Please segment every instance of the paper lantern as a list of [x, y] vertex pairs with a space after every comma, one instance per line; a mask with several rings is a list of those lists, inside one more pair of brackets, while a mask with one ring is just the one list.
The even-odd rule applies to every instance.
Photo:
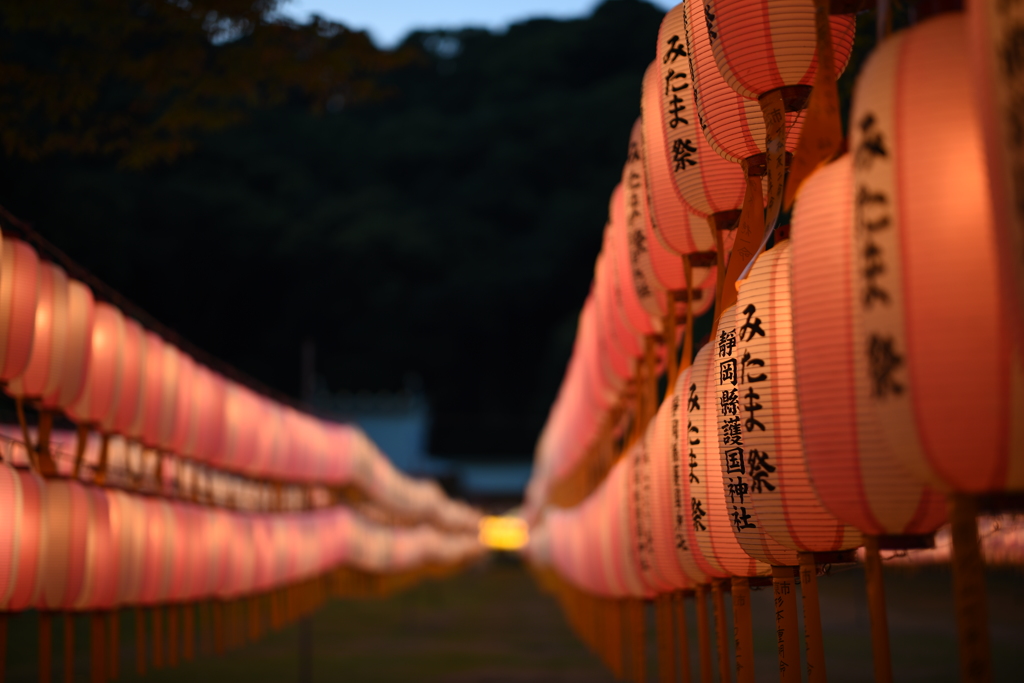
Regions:
[[8, 383], [7, 391], [14, 396], [38, 398], [55, 392], [61, 379], [65, 362], [65, 350], [67, 342], [68, 278], [64, 270], [50, 263], [44, 262], [39, 265], [39, 289], [35, 314], [33, 339], [29, 361], [23, 372]]
[[174, 350], [177, 357], [177, 384], [176, 388], [174, 422], [167, 445], [168, 450], [180, 455], [195, 457], [196, 451], [200, 403], [195, 400], [195, 386], [197, 378], [197, 364], [190, 356], [175, 348]]
[[[704, 135], [694, 99], [694, 90], [687, 49], [684, 16], [685, 2], [666, 13], [659, 30], [657, 57], [644, 78], [644, 115], [650, 114], [651, 124], [645, 128], [655, 135], [660, 132], [661, 146], [651, 152], [653, 165], [655, 156], [676, 195], [689, 211], [705, 219], [713, 214], [739, 210], [742, 206], [746, 185], [742, 170], [713, 150]], [[690, 241], [693, 251], [714, 251], [715, 245], [712, 233], [706, 222], [702, 230], [694, 230], [689, 240], [683, 239], [680, 247]], [[677, 230], [683, 231], [684, 221], [676, 219]], [[672, 242], [670, 233], [666, 233], [666, 238]]]
[[871, 535], [907, 535], [931, 533], [945, 520], [945, 499], [913, 479], [886, 445], [873, 412], [866, 407], [871, 399], [867, 381], [855, 371], [854, 303], [852, 292], [853, 204], [852, 158], [847, 154], [810, 176], [801, 190], [792, 221], [791, 259], [794, 357], [796, 365], [797, 394], [807, 469], [819, 500], [838, 519]]
[[86, 543], [84, 569], [84, 577], [81, 590], [74, 604], [76, 609], [102, 610], [111, 608], [115, 602], [117, 595], [119, 560], [116, 554], [117, 547], [113, 538], [109, 515], [109, 500], [105, 490], [94, 487], [89, 487], [84, 490], [89, 499], [91, 511], [86, 530]]
[[165, 602], [170, 592], [173, 523], [168, 500], [153, 498], [142, 501], [142, 515], [146, 523], [145, 548], [143, 560], [142, 580], [138, 602], [145, 605], [153, 605]]
[[1003, 287], [1009, 299], [1007, 313], [1012, 316], [1016, 325], [1016, 346], [1024, 352], [1024, 142], [1018, 132], [1022, 128], [1020, 100], [1024, 85], [1017, 42], [1024, 26], [1024, 13], [1018, 4], [993, 0], [972, 0], [966, 4], [968, 23], [968, 56], [970, 61], [974, 100], [978, 105], [985, 148], [988, 174], [987, 187], [991, 197], [997, 258]]
[[83, 424], [103, 424], [112, 419], [116, 413], [121, 389], [125, 340], [125, 320], [118, 308], [101, 301], [95, 307], [92, 323], [90, 349], [81, 393], [73, 403], [67, 406], [66, 412], [71, 419]]
[[[743, 96], [727, 83], [717, 65], [704, 16], [704, 4], [702, 0], [686, 0], [670, 10], [663, 21], [662, 50], [676, 50], [680, 40], [685, 40], [684, 50], [689, 61], [692, 89], [698, 124], [711, 148], [727, 160], [738, 163], [765, 153], [767, 132], [762, 111], [757, 101]], [[802, 127], [801, 110], [786, 113], [786, 149], [791, 152], [795, 150]]]
[[685, 479], [688, 473], [682, 454], [678, 438], [680, 430], [680, 396], [673, 390], [662, 403], [655, 417], [649, 442], [651, 514], [651, 531], [654, 559], [658, 572], [671, 587], [677, 590], [691, 588], [697, 583], [707, 583], [707, 578], [692, 553], [684, 527], [690, 523], [690, 510]]
[[116, 432], [131, 438], [136, 438], [140, 435], [141, 419], [143, 409], [144, 379], [144, 330], [138, 322], [130, 318], [124, 318], [124, 329], [121, 359], [121, 379], [118, 390], [118, 398], [116, 410], [104, 421], [102, 426], [105, 432]]
[[92, 333], [95, 302], [91, 291], [85, 284], [70, 278], [67, 282], [67, 322], [64, 331], [64, 362], [60, 377], [53, 391], [43, 396], [42, 403], [45, 408], [62, 410], [71, 406], [81, 393], [84, 384], [91, 351]]
[[193, 387], [193, 399], [198, 417], [197, 438], [195, 450], [198, 458], [206, 462], [212, 462], [223, 456], [223, 441], [225, 424], [224, 413], [225, 380], [222, 376], [201, 365], [196, 365]]
[[690, 544], [699, 550], [697, 557], [705, 574], [712, 577], [751, 576], [769, 573], [769, 566], [756, 560], [747, 553], [734, 535], [732, 511], [726, 504], [725, 487], [714, 435], [717, 429], [716, 394], [717, 363], [713, 357], [718, 345], [708, 343], [699, 352], [682, 385], [688, 387], [680, 399], [685, 400], [686, 426], [684, 430], [680, 419], [680, 445], [687, 454], [687, 467], [692, 476], [688, 475], [690, 492], [690, 525], [688, 529]]
[[612, 197], [611, 220], [618, 236], [614, 241], [614, 248], [619, 252], [618, 273], [624, 288], [632, 287], [634, 298], [641, 310], [629, 317], [635, 328], [643, 334], [652, 334], [660, 329], [660, 317], [666, 308], [664, 290], [656, 280], [644, 232], [647, 200], [645, 190], [642, 150], [641, 120], [637, 119], [631, 131], [626, 162], [623, 167], [622, 180]]
[[39, 601], [39, 593], [43, 584], [42, 560], [43, 538], [43, 481], [35, 472], [19, 469], [13, 471], [18, 480], [18, 487], [20, 495], [20, 513], [16, 508], [15, 515], [8, 519], [17, 522], [17, 547], [16, 564], [12, 572], [10, 590], [5, 603], [0, 601], [0, 608], [9, 611], [20, 611], [37, 605]]
[[20, 536], [24, 506], [21, 493], [21, 487], [16, 471], [5, 462], [0, 462], [0, 515], [6, 522], [0, 526], [0, 609], [4, 609], [9, 602], [15, 586], [19, 561]]
[[[722, 466], [727, 479], [730, 502], [734, 509], [747, 501], [747, 511], [756, 511], [756, 524], [781, 545], [796, 551], [825, 552], [859, 547], [861, 536], [855, 529], [839, 522], [819, 501], [810, 482], [802, 444], [793, 355], [792, 311], [789, 269], [790, 240], [783, 240], [757, 258], [748, 278], [738, 284], [738, 298], [732, 313], [733, 326], [722, 323], [717, 343], [733, 349], [730, 359], [720, 356], [717, 371], [720, 400], [719, 440], [734, 439], [727, 449], [723, 443]], [[733, 525], [740, 531], [755, 519]]]
[[116, 555], [118, 559], [116, 594], [116, 604], [129, 605], [138, 604], [145, 565], [145, 559], [148, 525], [144, 503], [144, 498], [113, 489], [108, 489], [108, 513], [112, 536], [118, 548]]
[[185, 506], [176, 501], [168, 501], [168, 530], [169, 542], [168, 573], [166, 601], [171, 603], [184, 601], [188, 595], [190, 578], [192, 546], [192, 540], [188, 534], [188, 513]]
[[[691, 16], [691, 23], [697, 23], [703, 18], [708, 32], [708, 39], [720, 72], [727, 83], [743, 96], [754, 99], [773, 90], [800, 85], [812, 86], [817, 68], [815, 14], [814, 0], [705, 0], [703, 16]], [[841, 75], [852, 51], [857, 20], [854, 14], [834, 14], [829, 18], [837, 78]]]
[[[893, 36], [871, 55], [856, 85], [851, 117], [850, 147], [854, 166], [854, 284], [852, 294], [856, 319], [857, 374], [868, 381], [871, 404], [891, 449], [914, 475], [940, 488], [974, 492], [1024, 489], [1024, 396], [1020, 354], [1013, 349], [1013, 316], [998, 274], [998, 259], [978, 111], [968, 97], [949, 97], [950, 92], [971, 92], [964, 16], [946, 13]], [[969, 277], [951, 277], [951, 273], [966, 273]], [[957, 131], [952, 145], [949, 131]]]
[[91, 501], [84, 487], [72, 480], [53, 479], [46, 482], [41, 501], [43, 532], [39, 568], [41, 575], [41, 589], [38, 606], [45, 609], [64, 610], [72, 608], [80, 595], [85, 578], [87, 542], [87, 530], [91, 523], [92, 511]]
[[623, 461], [626, 472], [626, 497], [622, 502], [628, 514], [628, 523], [630, 547], [630, 559], [634, 570], [639, 576], [645, 588], [652, 593], [666, 592], [672, 589], [672, 584], [659, 572], [655, 557], [655, 551], [653, 533], [653, 520], [651, 508], [652, 482], [650, 474], [650, 455], [647, 443], [651, 422], [647, 430], [635, 442], [631, 450], [624, 454]]
[[14, 238], [5, 237], [0, 246], [0, 331], [0, 382], [17, 377], [23, 373], [30, 359], [35, 329], [34, 323], [39, 292], [39, 260], [35, 251], [28, 245]]

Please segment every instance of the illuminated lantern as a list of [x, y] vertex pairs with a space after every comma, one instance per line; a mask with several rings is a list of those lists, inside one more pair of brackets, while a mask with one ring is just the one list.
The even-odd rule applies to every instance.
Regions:
[[178, 405], [178, 388], [180, 380], [182, 359], [183, 354], [175, 347], [168, 343], [164, 343], [161, 349], [160, 411], [159, 415], [157, 437], [157, 446], [161, 449], [171, 449], [176, 424]]
[[200, 402], [196, 400], [197, 364], [190, 356], [171, 346], [177, 358], [177, 382], [175, 400], [174, 423], [167, 447], [172, 453], [192, 457], [196, 456]]
[[66, 410], [69, 417], [82, 424], [102, 424], [113, 418], [116, 413], [122, 379], [125, 338], [125, 322], [120, 310], [109, 304], [100, 301], [95, 307], [92, 323], [90, 349], [81, 394]]
[[206, 462], [214, 462], [223, 455], [223, 438], [225, 426], [224, 412], [226, 379], [203, 365], [196, 365], [193, 383], [193, 400], [196, 405], [198, 420], [195, 453], [198, 458]]
[[790, 239], [782, 241], [756, 259], [748, 278], [739, 283], [738, 300], [734, 310], [732, 330], [723, 322], [717, 342], [735, 347], [728, 365], [718, 360], [719, 389], [730, 394], [730, 410], [720, 410], [720, 441], [738, 433], [746, 462], [738, 462], [723, 445], [723, 467], [727, 475], [732, 509], [742, 508], [738, 501], [749, 496], [749, 509], [756, 510], [757, 523], [777, 542], [792, 550], [812, 552], [836, 551], [860, 546], [861, 536], [854, 528], [842, 524], [820, 504], [811, 484], [802, 445], [793, 354], [792, 312], [789, 270]]
[[44, 261], [39, 267], [39, 288], [34, 320], [34, 330], [29, 361], [21, 374], [8, 382], [7, 391], [16, 397], [40, 398], [56, 391], [63, 372], [67, 339], [68, 279], [62, 268]]
[[972, 0], [967, 3], [969, 57], [972, 70], [970, 77], [981, 118], [981, 129], [985, 145], [988, 174], [987, 186], [991, 197], [994, 228], [1002, 285], [1010, 301], [1007, 308], [1016, 325], [1016, 342], [1019, 351], [1024, 351], [1024, 141], [1018, 133], [1022, 126], [1020, 102], [1024, 86], [1021, 53], [1016, 46], [1024, 26], [1024, 13], [1017, 4], [992, 0]]
[[68, 609], [74, 606], [81, 592], [85, 577], [87, 554], [87, 531], [92, 521], [92, 505], [85, 487], [72, 480], [54, 479], [48, 481], [43, 489], [42, 502], [42, 514], [43, 532], [39, 568], [42, 583], [38, 606], [45, 609], [58, 610]]
[[19, 611], [39, 605], [39, 595], [43, 585], [42, 557], [43, 547], [43, 496], [44, 480], [33, 472], [19, 469], [13, 471], [17, 477], [20, 497], [20, 513], [9, 519], [18, 520], [16, 556], [16, 565], [12, 571], [10, 590], [4, 602], [0, 602], [0, 608], [9, 611]]
[[664, 310], [664, 292], [655, 278], [644, 234], [644, 225], [647, 203], [642, 184], [643, 170], [640, 123], [639, 118], [634, 125], [630, 137], [626, 163], [623, 168], [622, 181], [614, 190], [610, 207], [610, 217], [613, 227], [614, 250], [618, 253], [617, 272], [624, 289], [629, 291], [627, 307], [631, 323], [641, 334], [650, 335], [660, 331], [661, 316]]
[[[691, 25], [703, 22], [716, 63], [725, 81], [741, 95], [754, 100], [773, 90], [797, 86], [812, 86], [817, 67], [815, 19], [815, 3], [811, 0], [706, 0], [702, 15], [690, 16]], [[837, 79], [842, 72], [853, 48], [856, 20], [854, 14], [839, 14], [830, 16], [830, 24]]]
[[141, 501], [140, 511], [145, 522], [145, 534], [142, 579], [138, 602], [145, 605], [153, 605], [165, 602], [170, 591], [173, 522], [167, 500], [156, 498], [147, 498]]
[[29, 363], [35, 330], [35, 320], [39, 291], [40, 268], [37, 254], [30, 246], [19, 240], [7, 237], [3, 239], [0, 248], [0, 328], [3, 332], [0, 336], [0, 381], [6, 381], [21, 375]]
[[91, 351], [92, 332], [95, 303], [91, 290], [85, 284], [70, 278], [67, 283], [67, 324], [65, 329], [64, 362], [60, 378], [54, 390], [42, 398], [43, 407], [50, 409], [65, 409], [70, 407], [80, 394], [83, 388]]
[[0, 609], [6, 608], [14, 589], [19, 561], [20, 535], [24, 508], [21, 492], [21, 486], [16, 471], [6, 463], [0, 461], [0, 514], [8, 522], [0, 526]]
[[185, 506], [176, 501], [168, 501], [168, 530], [170, 554], [167, 560], [169, 566], [168, 577], [168, 588], [166, 596], [166, 602], [180, 602], [186, 598], [189, 587], [191, 564], [191, 555], [194, 550], [188, 531], [187, 511]]
[[[662, 25], [659, 49], [663, 54], [677, 54], [681, 48], [688, 58], [692, 92], [696, 112], [692, 112], [712, 149], [729, 161], [737, 163], [765, 154], [767, 133], [762, 112], [758, 103], [740, 94], [724, 79], [715, 59], [714, 50], [709, 37], [703, 0], [685, 0], [667, 13]], [[786, 141], [786, 150], [793, 151], [796, 147], [798, 135], [801, 127], [800, 111], [786, 112], [786, 127], [789, 132]], [[810, 45], [813, 52], [814, 44], [813, 37]], [[680, 46], [680, 41], [685, 41], [685, 46]], [[808, 7], [814, 8], [808, 0]]]
[[108, 494], [104, 489], [89, 487], [84, 490], [91, 503], [91, 510], [86, 531], [86, 544], [84, 568], [85, 574], [81, 591], [74, 605], [77, 609], [109, 609], [116, 603], [119, 561], [110, 523]]
[[[971, 493], [1024, 489], [1024, 380], [1020, 355], [1014, 348], [1012, 304], [1001, 284], [980, 121], [975, 106], [968, 97], [949, 97], [949, 92], [971, 92], [964, 16], [945, 13], [892, 36], [871, 55], [857, 83], [850, 120], [853, 170], [853, 288], [857, 375], [868, 382], [869, 405], [878, 418], [890, 448], [914, 475], [942, 489]], [[952, 279], [949, 273], [966, 273], [969, 277]], [[951, 131], [956, 130], [956, 144], [950, 145]], [[941, 122], [933, 115], [941, 108]]]
[[[249, 389], [231, 381], [225, 381], [225, 420], [223, 460], [219, 463], [224, 467], [239, 472], [244, 472], [252, 459], [257, 433], [255, 427], [255, 407], [258, 399]], [[277, 475], [283, 474], [277, 471]]]
[[769, 566], [755, 559], [745, 551], [734, 534], [732, 512], [726, 503], [725, 489], [716, 441], [713, 436], [717, 430], [717, 344], [709, 343], [702, 348], [691, 367], [680, 379], [685, 390], [680, 392], [680, 400], [685, 402], [686, 420], [684, 428], [682, 418], [678, 437], [681, 448], [687, 449], [687, 466], [693, 477], [689, 480], [690, 506], [688, 537], [690, 544], [699, 551], [697, 558], [702, 570], [710, 577], [723, 578], [731, 576], [746, 577], [765, 574], [770, 570]]
[[650, 439], [650, 465], [652, 513], [652, 537], [654, 549], [654, 559], [662, 576], [678, 589], [688, 588], [697, 583], [707, 583], [708, 579], [696, 556], [687, 532], [692, 523], [689, 490], [688, 452], [680, 438], [687, 425], [681, 421], [681, 411], [685, 409], [685, 402], [680, 393], [691, 374], [687, 370], [680, 374], [674, 390], [662, 403], [656, 416]]
[[793, 343], [801, 427], [808, 472], [819, 500], [836, 518], [871, 535], [911, 535], [931, 533], [945, 520], [945, 500], [910, 476], [885, 443], [874, 415], [868, 408], [870, 393], [867, 380], [855, 372], [852, 283], [853, 216], [852, 159], [847, 155], [817, 171], [805, 182], [793, 215], [791, 251]]
[[102, 424], [104, 431], [119, 433], [130, 438], [137, 438], [140, 434], [144, 387], [144, 330], [138, 322], [130, 318], [125, 318], [121, 362], [121, 379], [118, 391], [119, 396], [116, 409]]
[[165, 343], [158, 335], [150, 331], [146, 331], [144, 336], [143, 355], [144, 361], [143, 370], [144, 374], [142, 404], [142, 421], [139, 429], [143, 445], [154, 447], [159, 445], [162, 412], [164, 408], [163, 374], [164, 368], [163, 360]]
[[138, 603], [141, 590], [145, 559], [147, 527], [143, 498], [110, 488], [108, 492], [108, 512], [112, 538], [118, 546], [116, 553], [118, 562], [115, 604], [129, 605]]

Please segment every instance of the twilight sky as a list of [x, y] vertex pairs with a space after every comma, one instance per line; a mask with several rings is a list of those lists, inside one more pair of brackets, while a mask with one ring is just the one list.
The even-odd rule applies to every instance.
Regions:
[[[351, 28], [367, 30], [379, 47], [392, 48], [413, 29], [461, 28], [471, 26], [500, 29], [523, 19], [538, 17], [568, 18], [586, 15], [598, 4], [600, 0], [291, 0], [283, 8], [283, 14], [302, 20], [315, 13], [343, 24]], [[677, 3], [673, 0], [648, 0], [666, 10]]]

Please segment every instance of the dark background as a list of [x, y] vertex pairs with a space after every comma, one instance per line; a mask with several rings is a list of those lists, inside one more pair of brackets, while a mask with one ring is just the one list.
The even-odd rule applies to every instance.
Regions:
[[396, 52], [378, 52], [364, 35], [321, 20], [306, 26], [267, 18], [276, 1], [208, 0], [183, 13], [165, 2], [11, 0], [0, 9], [0, 128], [3, 132], [0, 204], [31, 225], [75, 260], [187, 339], [275, 389], [296, 396], [300, 389], [300, 349], [307, 339], [315, 343], [318, 383], [331, 391], [393, 391], [422, 386], [435, 415], [430, 451], [444, 455], [529, 455], [562, 377], [607, 214], [607, 199], [620, 174], [631, 123], [638, 114], [641, 76], [653, 54], [662, 11], [640, 0], [608, 0], [586, 20], [529, 20], [499, 35], [480, 30], [412, 34]]

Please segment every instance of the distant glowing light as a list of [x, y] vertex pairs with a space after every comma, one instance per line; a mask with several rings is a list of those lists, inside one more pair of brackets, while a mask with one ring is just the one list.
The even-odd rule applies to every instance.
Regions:
[[504, 550], [508, 551], [521, 549], [526, 545], [529, 539], [529, 532], [526, 522], [518, 517], [502, 516], [487, 516], [481, 519], [479, 526], [479, 540], [483, 545], [492, 550]]

